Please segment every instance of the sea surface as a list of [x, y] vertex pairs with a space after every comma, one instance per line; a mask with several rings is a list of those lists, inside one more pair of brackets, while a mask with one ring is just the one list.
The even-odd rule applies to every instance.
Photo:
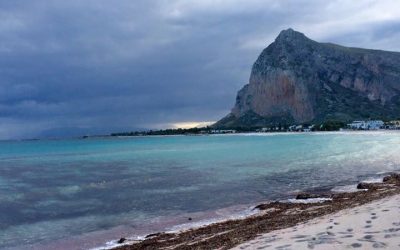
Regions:
[[239, 216], [250, 212], [251, 206], [262, 201], [292, 198], [295, 192], [302, 190], [325, 190], [354, 184], [361, 180], [370, 179], [382, 176], [386, 172], [400, 170], [400, 132], [378, 132], [297, 133], [267, 134], [247, 134], [200, 136], [174, 136], [26, 141], [0, 141], [0, 249], [85, 249], [103, 246], [120, 237], [137, 237], [156, 231], [173, 230], [231, 216]]

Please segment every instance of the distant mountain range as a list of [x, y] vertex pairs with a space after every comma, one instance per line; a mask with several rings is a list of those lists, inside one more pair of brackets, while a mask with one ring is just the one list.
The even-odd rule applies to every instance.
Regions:
[[346, 47], [330, 43], [319, 43], [308, 38], [304, 34], [290, 29], [282, 31], [272, 44], [263, 50], [253, 66], [249, 82], [238, 92], [235, 105], [230, 114], [229, 114], [212, 126], [220, 128], [247, 127], [257, 127], [280, 124], [307, 123], [318, 123], [330, 120], [345, 122], [358, 119], [395, 119], [400, 118], [400, 52], [394, 52]]

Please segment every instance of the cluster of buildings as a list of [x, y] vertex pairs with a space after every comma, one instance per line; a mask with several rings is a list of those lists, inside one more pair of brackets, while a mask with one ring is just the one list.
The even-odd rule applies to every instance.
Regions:
[[354, 121], [346, 126], [348, 126], [348, 128], [355, 130], [376, 130], [384, 128], [385, 123], [381, 120], [372, 120], [364, 121], [358, 120], [360, 121]]
[[[395, 121], [385, 122], [381, 120], [356, 120], [351, 123], [347, 124], [347, 126], [343, 128], [340, 128], [340, 130], [346, 129], [357, 130], [377, 130], [381, 129], [400, 130], [400, 120]], [[310, 125], [293, 125], [285, 128], [281, 127], [266, 127], [259, 129], [255, 130], [255, 132], [274, 132], [278, 131], [301, 132], [310, 132], [315, 130], [319, 130], [323, 127], [318, 128], [314, 124]], [[237, 130], [227, 129], [215, 129], [207, 131], [205, 130], [200, 131], [201, 134], [230, 134], [237, 133]]]
[[[346, 124], [348, 125], [340, 130], [346, 129], [357, 130], [377, 130], [381, 129], [396, 130], [400, 130], [400, 120], [395, 121], [385, 122], [381, 120], [358, 120], [353, 122], [348, 124]], [[319, 130], [316, 128], [314, 124], [312, 125], [295, 125], [289, 126], [287, 130], [285, 131], [296, 132], [310, 132], [315, 130]], [[263, 128], [258, 131], [259, 132], [269, 132], [274, 131], [274, 128]], [[275, 129], [278, 130], [278, 128]]]
[[256, 132], [269, 132], [276, 131], [280, 131], [281, 129], [281, 128], [277, 126], [275, 127], [266, 127], [256, 130]]
[[386, 122], [386, 123], [381, 120], [370, 120], [366, 121], [354, 121], [346, 126], [351, 129], [356, 130], [374, 130], [383, 129], [396, 130], [400, 129], [400, 121], [392, 121]]
[[210, 130], [210, 133], [213, 134], [231, 134], [236, 133], [236, 130], [222, 129], [218, 129], [214, 130]]
[[314, 130], [315, 125], [314, 124], [312, 125], [307, 126], [303, 125], [295, 125], [289, 126], [288, 131], [295, 132], [310, 132]]
[[300, 132], [310, 132], [314, 130], [315, 125], [293, 125], [286, 128], [275, 126], [277, 127], [266, 127], [256, 130], [256, 132], [270, 132], [281, 131]]

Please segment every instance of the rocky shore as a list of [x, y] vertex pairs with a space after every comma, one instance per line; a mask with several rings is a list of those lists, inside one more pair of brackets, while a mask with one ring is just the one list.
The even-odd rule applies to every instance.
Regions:
[[382, 183], [359, 183], [357, 186], [359, 192], [334, 193], [330, 192], [321, 194], [303, 193], [297, 195], [297, 197], [290, 202], [278, 201], [258, 205], [254, 209], [261, 210], [257, 214], [244, 219], [232, 220], [212, 224], [202, 227], [174, 233], [166, 233], [162, 232], [149, 235], [142, 241], [132, 241], [123, 238], [119, 240], [120, 246], [113, 248], [118, 250], [149, 249], [229, 249], [245, 242], [252, 240], [261, 235], [273, 231], [296, 226], [297, 224], [306, 222], [312, 219], [337, 212], [344, 209], [356, 207], [367, 203], [398, 194], [400, 194], [400, 174], [394, 173], [385, 177]]

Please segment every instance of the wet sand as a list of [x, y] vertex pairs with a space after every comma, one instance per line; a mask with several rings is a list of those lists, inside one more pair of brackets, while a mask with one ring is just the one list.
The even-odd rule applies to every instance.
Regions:
[[[314, 248], [327, 249], [328, 244], [315, 244], [324, 240], [333, 244], [343, 242], [339, 249], [348, 247], [366, 249], [370, 246], [374, 248], [385, 247], [398, 247], [388, 239], [391, 235], [394, 243], [396, 238], [396, 231], [400, 226], [392, 223], [400, 223], [398, 214], [399, 210], [384, 208], [385, 204], [390, 206], [398, 204], [400, 191], [400, 174], [393, 174], [384, 178], [383, 183], [359, 183], [359, 192], [311, 194], [303, 194], [298, 196], [296, 202], [272, 202], [256, 206], [260, 213], [243, 219], [231, 220], [179, 232], [162, 232], [149, 235], [143, 240], [138, 242], [122, 239], [124, 245], [114, 248], [119, 250], [136, 249], [229, 249], [236, 247], [247, 249], [268, 248], [275, 244], [273, 249], [291, 249]], [[300, 225], [319, 225], [314, 229], [307, 229], [306, 233], [299, 231]], [[283, 229], [293, 234], [287, 238], [274, 236]], [[371, 227], [379, 224], [380, 217], [383, 221], [381, 226]], [[349, 237], [343, 240], [338, 242], [338, 237]], [[291, 248], [294, 243], [302, 246]], [[337, 249], [339, 245], [328, 245]], [[324, 224], [328, 217], [329, 225]], [[352, 217], [347, 215], [354, 211]], [[385, 216], [383, 212], [391, 212]], [[323, 221], [315, 224], [315, 220]], [[388, 237], [383, 242], [382, 238]], [[365, 231], [359, 231], [361, 227]]]

